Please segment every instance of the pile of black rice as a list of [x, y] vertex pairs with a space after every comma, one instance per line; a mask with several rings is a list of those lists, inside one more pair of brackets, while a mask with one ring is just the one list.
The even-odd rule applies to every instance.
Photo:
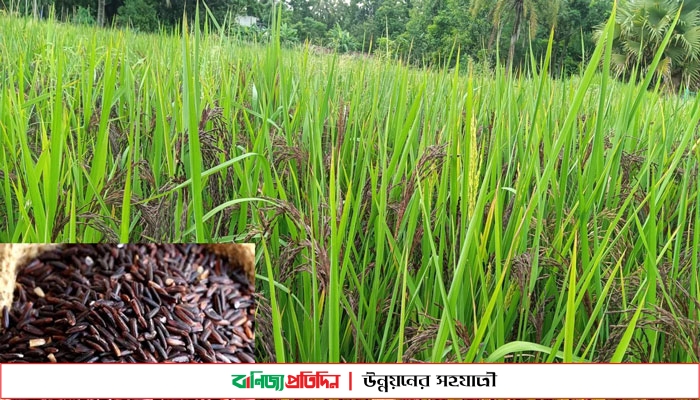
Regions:
[[242, 270], [231, 268], [227, 260], [209, 252], [204, 246], [192, 244], [169, 244], [81, 245], [66, 245], [42, 254], [26, 266], [18, 276], [11, 310], [2, 310], [3, 331], [0, 337], [0, 362], [47, 362], [152, 363], [161, 362], [254, 363], [254, 289]]

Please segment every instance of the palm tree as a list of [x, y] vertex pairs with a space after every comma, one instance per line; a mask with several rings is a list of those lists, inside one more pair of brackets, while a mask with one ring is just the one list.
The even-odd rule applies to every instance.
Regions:
[[472, 4], [472, 14], [474, 16], [485, 7], [490, 5], [492, 8], [492, 15], [494, 27], [494, 32], [490, 41], [492, 43], [496, 30], [500, 31], [502, 19], [505, 10], [512, 10], [513, 25], [510, 42], [508, 60], [508, 67], [511, 68], [514, 56], [515, 46], [520, 39], [523, 21], [528, 20], [529, 30], [530, 36], [534, 36], [540, 18], [545, 15], [549, 17], [548, 23], [553, 26], [556, 20], [560, 3], [561, 0], [499, 0], [493, 1], [475, 0]]
[[[638, 64], [644, 72], [649, 67], [680, 8], [681, 12], [678, 22], [673, 30], [670, 42], [663, 52], [663, 57], [657, 67], [656, 74], [660, 75], [669, 87], [677, 91], [681, 86], [697, 89], [700, 85], [700, 0], [619, 0], [618, 10], [615, 21], [614, 52], [611, 60], [618, 76], [626, 75]], [[596, 34], [600, 37], [600, 29]]]

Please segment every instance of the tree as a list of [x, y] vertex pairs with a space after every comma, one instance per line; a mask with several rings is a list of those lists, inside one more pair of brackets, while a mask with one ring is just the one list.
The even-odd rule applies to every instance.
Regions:
[[98, 4], [97, 11], [98, 11], [97, 18], [97, 23], [100, 27], [104, 26], [105, 20], [105, 16], [106, 0], [98, 0]]
[[487, 55], [485, 40], [491, 30], [491, 23], [485, 10], [480, 11], [475, 17], [464, 11], [469, 10], [470, 0], [413, 0], [408, 13], [410, 18], [406, 24], [405, 31], [395, 41], [402, 45], [399, 49], [404, 57], [410, 49], [410, 59], [412, 63], [447, 66], [455, 66], [459, 54], [461, 64], [466, 65], [469, 59], [486, 60], [482, 57]]
[[[554, 74], [561, 73], [565, 76], [578, 71], [587, 58], [592, 52], [595, 46], [593, 34], [597, 27], [608, 20], [612, 7], [613, 0], [567, 0], [561, 4], [555, 30], [550, 72]], [[549, 31], [540, 30], [537, 42], [533, 47], [536, 57], [543, 57], [547, 49], [549, 36]]]
[[[512, 67], [516, 44], [520, 38], [522, 26], [524, 20], [529, 20], [529, 30], [530, 36], [534, 36], [538, 25], [539, 19], [544, 16], [549, 16], [549, 27], [555, 24], [561, 0], [499, 0], [493, 1], [475, 0], [472, 4], [472, 13], [474, 17], [477, 12], [488, 5], [492, 6], [492, 17], [495, 30], [500, 32], [502, 19], [505, 10], [509, 14], [511, 10], [513, 19], [508, 58], [508, 68]], [[493, 42], [493, 35], [490, 44]]]
[[76, 24], [87, 25], [95, 25], [96, 21], [88, 8], [79, 7], [78, 8], [73, 17], [72, 22]]
[[[638, 63], [643, 70], [647, 70], [659, 49], [680, 8], [681, 11], [678, 22], [674, 28], [668, 46], [664, 49], [662, 59], [658, 65], [655, 73], [661, 76], [671, 89], [677, 89], [681, 86], [697, 89], [700, 85], [700, 0], [620, 0], [615, 20], [615, 34], [613, 44], [615, 50], [612, 59], [617, 75], [627, 75]], [[601, 28], [597, 33], [598, 38], [602, 32]]]
[[120, 25], [129, 27], [138, 31], [154, 31], [158, 26], [158, 21], [155, 8], [153, 4], [146, 0], [126, 0], [124, 4], [118, 10], [117, 21]]

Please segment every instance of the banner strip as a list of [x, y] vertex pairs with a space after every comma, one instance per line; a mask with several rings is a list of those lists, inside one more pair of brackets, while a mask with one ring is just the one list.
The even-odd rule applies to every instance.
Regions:
[[292, 399], [335, 398], [340, 399], [361, 398], [386, 399], [409, 398], [597, 398], [601, 399], [650, 398], [665, 399], [700, 398], [700, 365], [696, 364], [171, 364], [8, 364], [0, 365], [0, 399], [86, 399], [201, 398]]

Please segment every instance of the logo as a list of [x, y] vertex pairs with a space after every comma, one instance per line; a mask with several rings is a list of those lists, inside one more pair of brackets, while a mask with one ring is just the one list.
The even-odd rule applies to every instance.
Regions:
[[244, 389], [256, 388], [269, 389], [273, 389], [276, 391], [281, 391], [286, 388], [289, 389], [339, 389], [340, 374], [331, 374], [327, 371], [320, 371], [316, 372], [308, 371], [303, 371], [296, 375], [286, 375], [286, 382], [285, 375], [265, 374], [261, 371], [251, 371], [249, 375], [232, 375], [232, 385], [237, 388]]

